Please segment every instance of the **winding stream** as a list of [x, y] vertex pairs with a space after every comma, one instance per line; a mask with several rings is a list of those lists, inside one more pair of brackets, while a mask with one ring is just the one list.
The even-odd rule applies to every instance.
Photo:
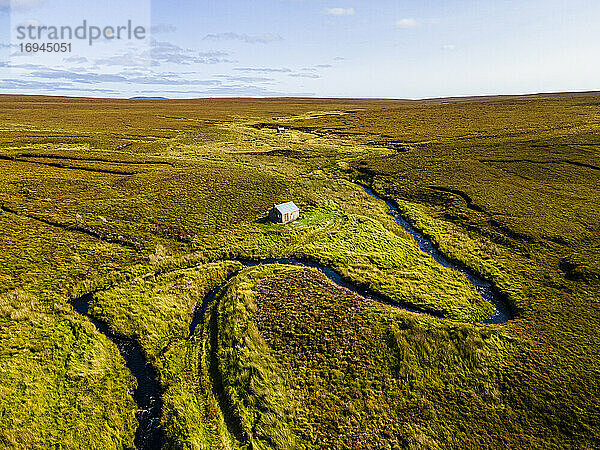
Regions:
[[497, 290], [493, 284], [477, 275], [470, 269], [458, 263], [451, 261], [440, 252], [426, 235], [412, 226], [401, 214], [396, 204], [392, 201], [383, 198], [378, 195], [370, 188], [360, 185], [364, 189], [367, 194], [376, 199], [384, 201], [389, 209], [388, 213], [394, 218], [396, 222], [410, 234], [419, 246], [422, 251], [433, 258], [436, 262], [445, 267], [451, 268], [464, 275], [482, 297], [485, 300], [493, 305], [495, 309], [491, 317], [482, 322], [484, 324], [503, 324], [512, 319], [512, 314], [511, 309], [505, 297]]
[[135, 436], [134, 443], [137, 449], [152, 450], [160, 450], [164, 441], [162, 432], [159, 427], [162, 414], [162, 389], [155, 370], [147, 361], [140, 345], [133, 339], [118, 335], [112, 332], [106, 323], [92, 316], [89, 312], [89, 304], [93, 297], [93, 292], [76, 299], [72, 303], [74, 310], [89, 319], [99, 331], [115, 343], [125, 361], [127, 367], [137, 380], [137, 387], [132, 394], [132, 396], [138, 407], [136, 418], [139, 424]]
[[[133, 397], [138, 406], [136, 417], [139, 423], [134, 442], [138, 450], [153, 450], [161, 448], [164, 440], [162, 432], [159, 427], [162, 413], [162, 389], [155, 370], [147, 361], [140, 346], [135, 340], [114, 334], [106, 324], [89, 314], [89, 303], [93, 297], [93, 292], [73, 300], [74, 310], [87, 317], [97, 328], [102, 333], [115, 343], [126, 362], [127, 366], [137, 380], [138, 386], [133, 393]], [[442, 266], [451, 268], [462, 274], [474, 287], [481, 296], [495, 307], [492, 316], [481, 323], [486, 324], [503, 324], [512, 318], [511, 310], [504, 296], [489, 282], [480, 277], [466, 267], [447, 258], [438, 250], [430, 239], [405, 220], [395, 203], [382, 198], [369, 188], [361, 186], [369, 196], [385, 202], [396, 222], [412, 236], [422, 251], [431, 257]], [[414, 312], [427, 313], [396, 303], [391, 299], [360, 287], [344, 278], [332, 269], [317, 263], [290, 258], [273, 258], [260, 260], [238, 259], [246, 267], [271, 264], [296, 265], [318, 269], [335, 284], [376, 301]], [[195, 309], [193, 318], [189, 326], [189, 339], [193, 338], [197, 326], [203, 323], [206, 310], [217, 296], [226, 282], [207, 293], [201, 304]], [[426, 313], [442, 318], [438, 315]]]

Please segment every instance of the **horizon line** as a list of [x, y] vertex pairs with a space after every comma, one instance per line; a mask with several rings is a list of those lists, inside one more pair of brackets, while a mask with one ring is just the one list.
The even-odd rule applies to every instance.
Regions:
[[600, 95], [600, 89], [594, 90], [557, 91], [502, 94], [489, 94], [461, 95], [414, 98], [388, 97], [335, 97], [289, 96], [264, 96], [204, 97], [189, 97], [175, 98], [163, 97], [158, 95], [154, 96], [113, 97], [98, 97], [74, 95], [38, 94], [0, 93], [0, 97], [40, 97], [74, 99], [103, 100], [118, 100], [122, 101], [135, 100], [162, 101], [218, 100], [304, 100], [325, 101], [338, 100], [361, 101], [394, 101], [413, 102], [456, 101], [491, 99], [521, 97], [565, 97], [596, 96]]

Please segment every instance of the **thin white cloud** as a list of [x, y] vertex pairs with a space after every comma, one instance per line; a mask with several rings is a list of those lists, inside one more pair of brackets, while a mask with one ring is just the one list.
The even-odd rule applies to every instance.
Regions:
[[315, 96], [315, 93], [309, 92], [289, 92], [273, 90], [267, 87], [248, 85], [233, 85], [229, 86], [222, 86], [200, 91], [186, 90], [185, 91], [179, 90], [162, 90], [156, 93], [159, 95], [166, 93], [182, 96], [222, 97], [310, 97]]
[[235, 62], [226, 58], [227, 53], [219, 51], [195, 53], [192, 49], [184, 49], [172, 43], [164, 41], [158, 41], [152, 40], [151, 58], [154, 63], [160, 62], [180, 64], [190, 64], [194, 63], [201, 64], [209, 64], [230, 63]]
[[214, 58], [225, 57], [229, 55], [228, 53], [221, 51], [210, 51], [208, 52], [199, 52], [197, 55], [202, 58]]
[[142, 54], [131, 52], [121, 54], [93, 60], [93, 62], [97, 67], [104, 66], [112, 66], [135, 67], [143, 67], [151, 65], [160, 65], [160, 63], [152, 60], [152, 57], [149, 52], [145, 52]]
[[169, 42], [165, 41], [159, 41], [152, 39], [150, 49], [145, 49], [142, 51], [131, 51], [99, 59], [92, 61], [98, 66], [114, 66], [133, 67], [156, 66], [166, 63], [181, 65], [204, 64], [212, 64], [233, 63], [238, 62], [227, 58], [229, 54], [222, 51], [217, 51], [197, 52], [191, 49], [185, 49]]
[[174, 25], [170, 24], [158, 23], [160, 24], [153, 25], [151, 28], [151, 33], [153, 34], [164, 33], [168, 33], [175, 32], [177, 28]]
[[287, 68], [256, 68], [242, 67], [238, 67], [240, 68], [235, 68], [232, 70], [239, 71], [249, 72], [270, 73], [287, 73], [291, 72], [291, 69]]
[[446, 44], [442, 46], [442, 49], [448, 51], [452, 51], [456, 49], [456, 46], [453, 44]]
[[413, 18], [403, 18], [403, 19], [396, 21], [396, 28], [404, 29], [417, 27], [420, 24]]
[[41, 70], [33, 71], [29, 74], [33, 77], [39, 78], [47, 80], [63, 79], [79, 83], [90, 83], [113, 82], [124, 82], [128, 79], [118, 74], [103, 74], [95, 73], [75, 72], [67, 70], [57, 69], [47, 69], [45, 70]]
[[315, 79], [320, 78], [320, 75], [315, 74], [311, 73], [293, 73], [288, 75], [291, 77], [300, 78], [308, 78]]
[[87, 63], [88, 61], [89, 60], [85, 57], [79, 56], [70, 56], [72, 57], [64, 58], [63, 61], [65, 62], [78, 64]]
[[5, 11], [24, 11], [34, 9], [41, 6], [45, 4], [46, 0], [0, 0], [0, 10]]
[[275, 42], [283, 41], [282, 37], [278, 35], [269, 33], [260, 35], [252, 35], [242, 34], [231, 32], [227, 32], [227, 33], [209, 34], [204, 37], [203, 40], [212, 41], [236, 40], [252, 44], [259, 43], [263, 44]]
[[[32, 90], [29, 92], [34, 92], [42, 90], [44, 91], [53, 92], [59, 91], [72, 92], [80, 91], [81, 88], [71, 83], [67, 83], [63, 81], [59, 82], [52, 82], [29, 80], [5, 79], [0, 80], [0, 88], [12, 90], [19, 90], [19, 93], [23, 93], [23, 90]], [[91, 92], [118, 94], [113, 89], [92, 88], [86, 85], [85, 90], [86, 93]]]
[[261, 77], [237, 76], [225, 75], [217, 75], [214, 77], [225, 79], [230, 82], [256, 83], [262, 83], [275, 81], [273, 78]]
[[350, 16], [355, 14], [355, 12], [354, 8], [345, 8], [337, 7], [335, 8], [328, 8], [326, 9], [326, 13], [327, 15], [340, 16]]
[[[29, 79], [23, 80], [23, 83], [51, 83], [60, 81], [67, 84], [72, 85], [76, 84], [81, 85], [97, 85], [103, 83], [126, 83], [130, 85], [156, 85], [179, 86], [185, 85], [194, 86], [218, 86], [223, 83], [219, 80], [207, 80], [183, 78], [179, 74], [171, 72], [167, 73], [132, 71], [107, 74], [107, 73], [102, 74], [94, 72], [88, 72], [83, 69], [75, 71], [71, 70], [53, 69], [46, 69], [29, 70]], [[11, 84], [15, 87], [15, 82]]]

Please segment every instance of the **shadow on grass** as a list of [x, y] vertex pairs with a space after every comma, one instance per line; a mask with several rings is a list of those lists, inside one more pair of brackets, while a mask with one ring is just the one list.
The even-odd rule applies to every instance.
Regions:
[[89, 311], [89, 304], [93, 297], [93, 292], [75, 299], [72, 303], [74, 310], [91, 321], [99, 331], [114, 343], [125, 360], [125, 364], [137, 381], [137, 385], [132, 396], [138, 407], [136, 418], [139, 424], [135, 435], [134, 444], [138, 450], [157, 450], [162, 448], [165, 441], [163, 431], [160, 426], [163, 405], [162, 392], [162, 387], [158, 379], [158, 375], [153, 366], [149, 364], [139, 343], [131, 338], [114, 333], [107, 323], [93, 316]]
[[[236, 412], [231, 400], [226, 394], [224, 389], [223, 378], [219, 368], [219, 363], [217, 355], [218, 343], [218, 326], [216, 309], [213, 309], [210, 314], [210, 319], [208, 328], [209, 338], [209, 350], [210, 354], [209, 373], [213, 394], [218, 403], [228, 430], [239, 442], [251, 444], [249, 437], [243, 427], [240, 416]], [[218, 295], [213, 304], [213, 308], [216, 308], [220, 299]]]

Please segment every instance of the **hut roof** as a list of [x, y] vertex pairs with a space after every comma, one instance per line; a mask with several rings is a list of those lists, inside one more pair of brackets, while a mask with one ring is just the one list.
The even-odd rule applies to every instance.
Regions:
[[282, 215], [285, 214], [291, 213], [299, 210], [298, 206], [293, 203], [292, 201], [284, 203], [275, 206], [275, 210], [276, 208]]

